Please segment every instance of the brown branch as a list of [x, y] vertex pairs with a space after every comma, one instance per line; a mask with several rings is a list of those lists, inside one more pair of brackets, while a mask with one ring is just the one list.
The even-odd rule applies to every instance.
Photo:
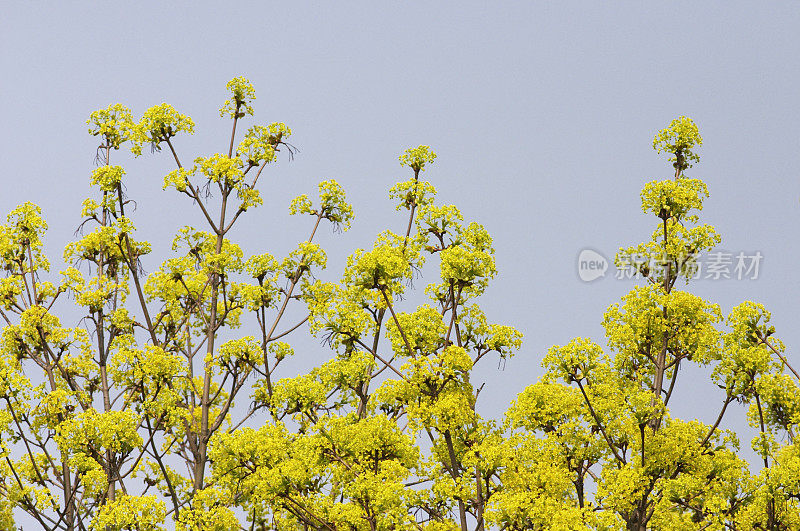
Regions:
[[418, 180], [420, 169], [414, 169], [414, 178], [415, 182], [414, 189], [414, 198], [411, 204], [409, 220], [403, 246], [403, 254], [404, 256], [410, 234], [414, 218], [415, 212], [417, 205], [417, 199], [416, 195], [418, 187]]
[[733, 399], [730, 395], [727, 395], [722, 408], [714, 424], [710, 429], [708, 433], [700, 444], [703, 446], [708, 443], [714, 432], [718, 427], [721, 422], [724, 415], [728, 406]]
[[[218, 230], [201, 199], [197, 190], [188, 179], [186, 182], [191, 192], [190, 196], [198, 203], [207, 221], [216, 234]], [[169, 147], [177, 164], [178, 168], [183, 168], [180, 162], [173, 146], [168, 137], [163, 138]]]
[[[173, 503], [176, 521], [179, 514], [179, 505], [176, 492], [169, 477], [168, 472], [162, 460], [162, 456], [159, 454], [154, 441], [154, 437], [150, 436], [150, 443], [153, 450], [153, 455], [164, 477]], [[155, 432], [151, 425], [149, 418], [146, 417], [148, 431], [154, 434]]]
[[[451, 434], [449, 430], [445, 430], [444, 435], [445, 441], [447, 446], [448, 454], [450, 461], [450, 474], [456, 482], [460, 476], [460, 467], [457, 461]], [[468, 531], [466, 516], [466, 511], [463, 499], [458, 499], [459, 513], [460, 519], [461, 531]]]
[[235, 137], [236, 128], [239, 117], [239, 111], [241, 103], [237, 101], [236, 106], [230, 142], [228, 157], [231, 158], [233, 154], [233, 150]]
[[403, 339], [408, 351], [410, 358], [413, 358], [413, 350], [410, 345], [410, 343], [406, 336], [405, 332], [399, 322], [392, 305], [387, 295], [385, 286], [381, 286], [379, 289], [389, 309], [395, 323]]
[[772, 350], [772, 352], [776, 354], [787, 367], [793, 373], [796, 378], [800, 381], [800, 374], [789, 364], [787, 360], [773, 345], [768, 342], [766, 337], [764, 337], [759, 331], [758, 336], [759, 340], [765, 345]]
[[593, 408], [583, 385], [580, 380], [576, 380], [577, 383], [586, 403], [589, 410], [594, 419], [597, 426], [614, 456], [620, 463], [625, 464], [625, 460], [619, 456], [615, 447], [608, 436], [598, 415]]
[[289, 334], [304, 324], [310, 318], [310, 314], [305, 317], [305, 318], [295, 325], [289, 329], [275, 336], [270, 338], [269, 341], [270, 342], [277, 340]]

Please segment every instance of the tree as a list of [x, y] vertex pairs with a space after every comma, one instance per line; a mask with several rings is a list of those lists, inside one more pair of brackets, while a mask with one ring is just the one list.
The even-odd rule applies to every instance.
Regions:
[[[237, 126], [253, 114], [254, 88], [245, 78], [234, 78], [220, 114], [233, 122], [225, 153], [196, 158], [191, 167], [182, 165], [176, 138], [194, 131], [193, 121], [165, 103], [147, 110], [138, 122], [121, 104], [91, 114], [88, 131], [99, 139], [99, 164], [89, 179], [97, 194], [83, 203], [82, 235], [66, 246], [60, 280], [51, 279], [42, 241], [46, 227], [39, 208], [28, 202], [13, 210], [0, 230], [0, 253], [6, 277], [0, 280], [0, 312], [5, 322], [0, 345], [1, 528], [12, 529], [14, 511], [25, 511], [45, 529], [321, 529], [335, 530], [566, 529], [791, 529], [799, 526], [800, 460], [792, 431], [800, 419], [800, 392], [764, 308], [748, 302], [733, 310], [723, 332], [719, 307], [673, 288], [678, 277], [689, 278], [697, 255], [720, 241], [712, 227], [695, 224], [707, 190], [701, 181], [683, 176], [701, 141], [693, 122], [682, 117], [656, 138], [655, 147], [673, 156], [675, 178], [647, 184], [642, 207], [660, 220], [652, 241], [619, 253], [620, 266], [633, 252], [662, 267], [639, 267], [644, 282], [605, 314], [611, 357], [586, 338], [550, 350], [544, 361], [546, 376], [520, 394], [503, 421], [482, 418], [475, 409], [482, 387], [472, 384], [478, 367], [488, 358], [508, 359], [521, 345], [521, 334], [510, 326], [491, 323], [477, 304], [496, 272], [491, 236], [480, 224], [465, 221], [457, 207], [435, 203], [436, 188], [421, 177], [437, 158], [427, 145], [408, 149], [399, 158], [411, 175], [389, 192], [407, 218], [400, 232], [383, 231], [371, 248], [352, 252], [339, 282], [319, 280], [327, 255], [313, 240], [323, 222], [347, 230], [354, 215], [338, 182], [321, 182], [318, 200], [302, 195], [291, 201], [290, 214], [310, 217], [311, 235], [284, 259], [265, 253], [248, 257], [228, 235], [262, 200], [256, 184], [281, 152], [293, 153], [285, 123], [249, 127], [237, 145]], [[126, 144], [138, 157], [146, 143], [171, 157], [176, 168], [164, 177], [164, 188], [183, 196], [205, 219], [205, 229], [181, 228], [172, 243], [175, 253], [148, 275], [143, 267], [151, 246], [136, 238], [121, 166], [112, 165], [111, 154]], [[714, 365], [713, 381], [727, 392], [715, 425], [672, 418], [667, 410], [682, 364]], [[748, 402], [764, 468], [753, 476], [737, 451], [737, 436], [720, 428], [729, 403]], [[282, 375], [282, 361], [295, 353], [286, 340], [306, 328], [331, 348], [331, 360], [303, 375]], [[435, 272], [425, 291], [431, 302], [414, 308], [404, 298], [415, 279]], [[67, 328], [58, 316], [69, 298], [86, 317]], [[292, 307], [305, 311], [305, 319], [286, 323]]]
[[[607, 310], [603, 321], [611, 357], [590, 340], [579, 338], [550, 350], [544, 360], [545, 376], [519, 396], [507, 415], [511, 428], [518, 431], [506, 443], [517, 450], [518, 469], [509, 461], [500, 478], [506, 490], [498, 494], [499, 522], [506, 529], [539, 529], [560, 518], [560, 528], [689, 529], [797, 529], [800, 525], [800, 450], [794, 441], [794, 431], [800, 419], [800, 391], [797, 372], [788, 364], [764, 306], [748, 301], [734, 308], [725, 321], [728, 331], [720, 330], [722, 318], [719, 306], [674, 287], [679, 278], [688, 282], [695, 275], [698, 255], [721, 241], [713, 227], [697, 222], [707, 190], [702, 180], [686, 178], [685, 171], [700, 159], [694, 151], [702, 142], [696, 124], [682, 116], [656, 135], [652, 147], [670, 155], [675, 177], [647, 183], [641, 193], [643, 211], [658, 219], [649, 242], [619, 250], [617, 266], [636, 268], [644, 282]], [[712, 426], [671, 417], [667, 408], [677, 392], [680, 369], [690, 364], [713, 367], [711, 382], [726, 392], [719, 415]], [[729, 405], [735, 401], [749, 405], [749, 423], [758, 431], [751, 444], [763, 460], [763, 469], [751, 475], [748, 464], [739, 454], [738, 434], [719, 428]], [[535, 480], [548, 472], [559, 480], [542, 485]], [[594, 500], [587, 500], [587, 482], [594, 486]]]

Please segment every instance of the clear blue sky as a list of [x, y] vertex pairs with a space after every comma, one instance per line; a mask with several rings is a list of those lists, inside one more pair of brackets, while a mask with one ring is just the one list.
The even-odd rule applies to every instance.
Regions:
[[[773, 312], [777, 333], [787, 344], [789, 358], [800, 364], [800, 328], [797, 323], [800, 207], [799, 4], [787, 2], [458, 2], [278, 2], [193, 3], [5, 2], [0, 20], [0, 101], [1, 213], [28, 199], [41, 205], [51, 226], [47, 243], [55, 264], [79, 223], [80, 203], [86, 195], [97, 142], [86, 133], [85, 120], [91, 111], [121, 101], [138, 113], [165, 100], [196, 119], [196, 135], [178, 142], [183, 159], [223, 151], [230, 126], [217, 115], [228, 79], [243, 74], [255, 84], [257, 120], [287, 122], [300, 152], [292, 163], [282, 159], [264, 179], [266, 206], [246, 218], [235, 237], [245, 240], [250, 251], [287, 252], [295, 241], [306, 238], [307, 227], [286, 215], [289, 198], [313, 190], [317, 181], [335, 177], [346, 189], [357, 213], [353, 231], [322, 238], [332, 257], [327, 279], [339, 277], [345, 251], [370, 245], [378, 229], [403, 229], [403, 217], [395, 213], [385, 191], [406, 176], [396, 158], [407, 147], [429, 143], [440, 155], [426, 176], [439, 189], [439, 201], [459, 205], [468, 218], [482, 222], [495, 238], [499, 276], [483, 301], [491, 320], [516, 325], [525, 333], [524, 349], [501, 370], [487, 363], [484, 411], [500, 415], [512, 398], [541, 373], [539, 362], [549, 346], [587, 335], [602, 343], [601, 313], [633, 286], [633, 282], [606, 278], [587, 285], [576, 276], [576, 255], [587, 246], [608, 255], [648, 237], [654, 222], [639, 211], [639, 190], [646, 181], [670, 176], [670, 165], [650, 148], [654, 133], [680, 114], [694, 118], [704, 138], [700, 163], [688, 173], [705, 179], [712, 193], [702, 217], [723, 235], [722, 250], [763, 253], [764, 259], [758, 281], [701, 281], [691, 289], [728, 310], [745, 299], [761, 301]], [[162, 257], [175, 230], [184, 223], [201, 224], [188, 202], [161, 190], [162, 176], [172, 168], [166, 155], [145, 155], [132, 163], [118, 155], [128, 172], [128, 194], [139, 203], [133, 219]], [[679, 413], [711, 421], [720, 406], [711, 386], [684, 381]], [[303, 359], [320, 364], [328, 354], [311, 340]]]

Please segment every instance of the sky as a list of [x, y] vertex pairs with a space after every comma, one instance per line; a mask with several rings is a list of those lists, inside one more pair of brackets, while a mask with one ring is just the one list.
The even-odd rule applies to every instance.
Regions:
[[[46, 244], [57, 271], [63, 246], [75, 236], [97, 145], [84, 124], [90, 112], [119, 101], [139, 115], [150, 106], [166, 101], [195, 119], [196, 135], [177, 139], [177, 149], [185, 160], [226, 150], [230, 123], [219, 117], [227, 80], [243, 74], [257, 90], [256, 123], [285, 122], [299, 151], [292, 162], [284, 156], [261, 181], [266, 206], [245, 217], [233, 235], [249, 251], [284, 255], [308, 235], [307, 223], [288, 216], [288, 201], [301, 193], [314, 194], [317, 181], [334, 178], [345, 188], [357, 215], [350, 232], [320, 234], [331, 260], [323, 279], [337, 280], [349, 251], [370, 246], [378, 231], [404, 229], [405, 215], [396, 212], [386, 192], [395, 182], [409, 178], [396, 159], [407, 147], [428, 144], [439, 156], [424, 176], [436, 186], [440, 203], [458, 205], [467, 219], [482, 223], [494, 238], [499, 273], [481, 302], [491, 321], [517, 326], [526, 336], [522, 350], [504, 365], [486, 363], [474, 380], [487, 382], [481, 406], [487, 415], [500, 416], [514, 397], [543, 373], [539, 363], [549, 347], [582, 335], [603, 343], [602, 315], [638, 281], [614, 278], [613, 264], [604, 278], [584, 283], [578, 276], [577, 257], [587, 247], [611, 259], [619, 247], [648, 240], [655, 221], [641, 212], [639, 192], [645, 182], [671, 176], [670, 163], [651, 149], [654, 134], [682, 114], [696, 120], [704, 140], [699, 163], [686, 174], [704, 179], [711, 191], [701, 218], [722, 234], [721, 251], [763, 255], [757, 279], [699, 280], [688, 287], [726, 312], [745, 299], [765, 303], [791, 360], [800, 365], [800, 329], [797, 325], [800, 206], [799, 4], [787, 2], [415, 2], [238, 2], [231, 4], [144, 1], [136, 4], [83, 2], [6, 2], [0, 20], [0, 214], [27, 200], [41, 205], [50, 226]], [[135, 160], [121, 151], [112, 156], [126, 168], [128, 193], [138, 206], [132, 216], [141, 236], [153, 243], [154, 253], [143, 265], [151, 272], [167, 256], [172, 235], [185, 223], [199, 227], [202, 219], [186, 198], [161, 189], [164, 174], [173, 169], [167, 153], [146, 154]], [[723, 397], [698, 369], [678, 384], [674, 413], [712, 423]], [[302, 364], [319, 365], [330, 355], [316, 340], [300, 339]]]

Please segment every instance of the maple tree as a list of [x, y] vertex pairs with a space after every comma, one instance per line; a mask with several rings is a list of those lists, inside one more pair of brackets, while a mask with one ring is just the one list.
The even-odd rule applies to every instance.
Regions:
[[[44, 529], [140, 530], [316, 529], [322, 530], [643, 529], [795, 529], [800, 527], [800, 450], [793, 440], [800, 417], [800, 387], [764, 307], [748, 301], [735, 308], [724, 322], [719, 307], [675, 286], [678, 279], [690, 280], [697, 256], [720, 242], [714, 228], [697, 222], [707, 187], [685, 175], [702, 141], [693, 122], [682, 116], [655, 137], [655, 150], [670, 154], [675, 175], [644, 185], [641, 207], [658, 220], [650, 241], [619, 251], [618, 266], [636, 266], [643, 282], [605, 312], [608, 353], [588, 338], [553, 347], [544, 358], [545, 375], [519, 395], [503, 419], [484, 419], [475, 409], [482, 387], [472, 383], [487, 359], [507, 359], [521, 347], [522, 335], [511, 326], [491, 323], [477, 304], [496, 272], [492, 239], [482, 225], [466, 221], [456, 206], [437, 203], [435, 186], [421, 178], [437, 157], [427, 145], [409, 149], [399, 157], [410, 178], [391, 187], [390, 197], [408, 217], [400, 232], [381, 231], [371, 248], [353, 251], [338, 282], [319, 280], [327, 255], [313, 239], [323, 222], [347, 230], [354, 213], [337, 181], [322, 181], [316, 199], [301, 194], [288, 205], [291, 214], [309, 218], [310, 236], [283, 259], [265, 252], [247, 257], [228, 233], [262, 202], [258, 179], [289, 145], [290, 129], [283, 123], [250, 126], [237, 144], [237, 129], [253, 112], [254, 88], [245, 78], [234, 78], [220, 115], [233, 121], [224, 152], [182, 163], [175, 137], [194, 133], [194, 121], [167, 104], [150, 107], [137, 122], [126, 107], [116, 104], [91, 114], [88, 131], [99, 139], [100, 164], [90, 176], [96, 194], [82, 203], [83, 233], [64, 250], [66, 269], [53, 279], [42, 247], [46, 223], [32, 202], [17, 207], [0, 228], [0, 312], [5, 324], [0, 342], [0, 529], [14, 529], [14, 515], [24, 511]], [[180, 228], [173, 241], [174, 254], [147, 275], [141, 265], [151, 246], [137, 238], [124, 186], [125, 169], [112, 163], [112, 154], [126, 144], [138, 157], [147, 143], [174, 161], [163, 185], [199, 211], [207, 226]], [[726, 392], [719, 417], [712, 426], [668, 414], [682, 365], [713, 366], [712, 381]], [[307, 329], [331, 348], [331, 360], [305, 374], [281, 374], [283, 360], [295, 354], [288, 340]], [[732, 402], [746, 403], [763, 467], [754, 472], [739, 454], [739, 436], [721, 426]], [[416, 274], [435, 279], [424, 289], [430, 303], [414, 307], [404, 298]], [[75, 327], [64, 326], [57, 311], [69, 298], [85, 316]], [[304, 309], [305, 319], [286, 322], [290, 306]], [[647, 258], [642, 264], [626, 261], [633, 255]]]

